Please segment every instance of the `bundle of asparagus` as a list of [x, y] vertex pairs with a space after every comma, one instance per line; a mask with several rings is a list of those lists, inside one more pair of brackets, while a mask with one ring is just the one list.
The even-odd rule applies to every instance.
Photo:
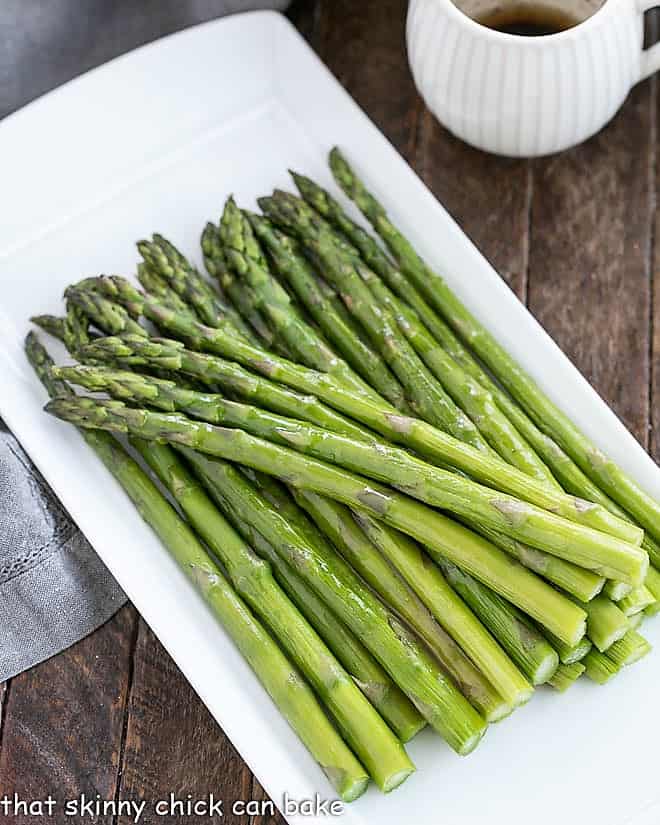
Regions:
[[[487, 728], [529, 700], [540, 684], [563, 692], [584, 675], [602, 685], [651, 649], [638, 627], [660, 609], [660, 506], [578, 430], [423, 261], [336, 148], [329, 162], [338, 184], [364, 214], [377, 236], [350, 218], [338, 200], [307, 177], [292, 174], [300, 195], [279, 191], [258, 201], [264, 214], [242, 211], [230, 197], [218, 224], [207, 223], [200, 240], [209, 281], [162, 235], [139, 243], [138, 287], [120, 276], [87, 278], [66, 289], [66, 314], [32, 319], [50, 334], [61, 338], [78, 364], [57, 367], [31, 332], [26, 345], [28, 356], [51, 395], [47, 411], [79, 428], [213, 609], [288, 720], [344, 800], [357, 798], [370, 778], [387, 793], [415, 770], [403, 746], [427, 723], [460, 755], [475, 749]], [[123, 433], [154, 474], [153, 483], [110, 433]], [[108, 397], [75, 395], [72, 384]], [[175, 513], [163, 493], [175, 500], [184, 516]]]

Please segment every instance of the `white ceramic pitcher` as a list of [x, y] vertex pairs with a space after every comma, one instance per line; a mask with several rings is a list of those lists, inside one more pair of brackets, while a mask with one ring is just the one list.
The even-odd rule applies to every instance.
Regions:
[[543, 0], [547, 9], [572, 15], [579, 24], [558, 33], [533, 38], [505, 33], [476, 22], [513, 0], [410, 0], [407, 30], [409, 59], [416, 84], [428, 107], [451, 132], [480, 149], [508, 156], [538, 156], [563, 150], [588, 138], [603, 127], [621, 106], [632, 86], [660, 68], [660, 43], [643, 50], [643, 15], [646, 10], [660, 4], [660, 0]]

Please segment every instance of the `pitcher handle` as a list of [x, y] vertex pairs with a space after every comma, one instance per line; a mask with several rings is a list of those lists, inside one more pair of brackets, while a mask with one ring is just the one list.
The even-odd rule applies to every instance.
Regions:
[[[660, 41], [647, 49], [643, 49], [641, 56], [639, 81], [643, 80], [656, 72], [660, 69]], [[638, 13], [642, 16], [642, 27], [643, 25], [643, 16], [645, 12], [660, 5], [660, 0], [637, 0]]]

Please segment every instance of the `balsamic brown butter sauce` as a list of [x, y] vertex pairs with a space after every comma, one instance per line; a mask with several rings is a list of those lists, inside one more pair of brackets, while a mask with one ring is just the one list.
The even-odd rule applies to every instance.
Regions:
[[534, 37], [555, 34], [571, 28], [581, 22], [563, 11], [542, 7], [527, 6], [510, 9], [501, 7], [477, 19], [480, 24], [492, 29], [508, 34]]

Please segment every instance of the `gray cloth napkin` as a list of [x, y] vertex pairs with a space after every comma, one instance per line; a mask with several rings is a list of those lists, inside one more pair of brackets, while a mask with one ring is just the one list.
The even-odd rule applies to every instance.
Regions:
[[[56, 654], [100, 626], [124, 603], [126, 596], [60, 505], [18, 444], [0, 421], [0, 682]], [[0, 118], [12, 112], [31, 100], [83, 72], [133, 48], [177, 30], [227, 14], [254, 9], [286, 9], [289, 0], [47, 0], [2, 0], [0, 7]]]

